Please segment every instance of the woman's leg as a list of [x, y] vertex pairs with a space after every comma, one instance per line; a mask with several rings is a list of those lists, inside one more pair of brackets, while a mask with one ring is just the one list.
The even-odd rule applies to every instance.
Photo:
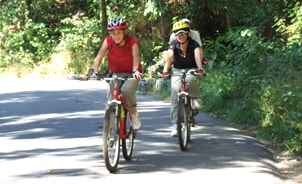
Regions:
[[136, 108], [136, 91], [138, 84], [138, 80], [132, 79], [130, 79], [126, 81], [122, 87], [121, 91], [123, 95], [125, 104], [125, 107], [129, 113], [132, 123], [133, 128], [135, 129], [139, 129], [141, 125], [141, 123], [139, 119], [139, 115]]

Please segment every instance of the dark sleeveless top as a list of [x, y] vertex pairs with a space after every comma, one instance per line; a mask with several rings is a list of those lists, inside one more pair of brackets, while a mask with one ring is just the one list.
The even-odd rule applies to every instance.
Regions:
[[197, 67], [194, 55], [194, 50], [199, 47], [199, 44], [194, 40], [190, 38], [189, 37], [189, 41], [186, 55], [185, 57], [181, 54], [182, 52], [180, 48], [180, 44], [177, 40], [173, 40], [170, 45], [169, 48], [173, 50], [174, 52], [174, 54], [173, 67], [179, 69], [197, 68]]

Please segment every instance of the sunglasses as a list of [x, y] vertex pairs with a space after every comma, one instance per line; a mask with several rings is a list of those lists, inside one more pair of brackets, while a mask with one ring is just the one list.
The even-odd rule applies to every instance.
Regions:
[[177, 37], [183, 36], [187, 34], [187, 32], [182, 32], [178, 33], [174, 36], [179, 36]]

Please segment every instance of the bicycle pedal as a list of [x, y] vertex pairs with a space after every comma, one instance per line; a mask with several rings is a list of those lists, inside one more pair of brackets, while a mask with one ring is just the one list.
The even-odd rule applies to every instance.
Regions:
[[133, 138], [136, 138], [137, 134], [137, 130], [132, 130], [133, 132]]
[[112, 140], [109, 140], [109, 147], [113, 147], [114, 143], [114, 140], [110, 139]]

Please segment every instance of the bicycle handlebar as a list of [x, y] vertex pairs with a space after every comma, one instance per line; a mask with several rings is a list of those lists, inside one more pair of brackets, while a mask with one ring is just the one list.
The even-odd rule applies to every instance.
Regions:
[[[180, 76], [185, 76], [189, 74], [191, 74], [195, 76], [199, 76], [197, 75], [196, 75], [195, 71], [197, 70], [195, 69], [180, 69], [182, 70], [178, 73], [174, 73], [173, 75]], [[204, 76], [204, 73], [203, 74]]]
[[[183, 77], [189, 74], [191, 74], [195, 76], [199, 76], [195, 74], [196, 70], [197, 69], [179, 69], [182, 71], [175, 73], [172, 74], [175, 76], [183, 76]], [[163, 79], [168, 78], [170, 78], [171, 77], [171, 73], [170, 72], [167, 76], [163, 77], [164, 76], [160, 73], [158, 73], [158, 76], [161, 78], [165, 78]], [[204, 73], [203, 71], [203, 75], [206, 75], [205, 71]]]
[[111, 81], [116, 79], [119, 80], [125, 81], [131, 79], [135, 79], [134, 77], [130, 76], [123, 76], [123, 77], [110, 74], [108, 74], [96, 73], [94, 77], [92, 75], [88, 76], [88, 80], [100, 80]]

